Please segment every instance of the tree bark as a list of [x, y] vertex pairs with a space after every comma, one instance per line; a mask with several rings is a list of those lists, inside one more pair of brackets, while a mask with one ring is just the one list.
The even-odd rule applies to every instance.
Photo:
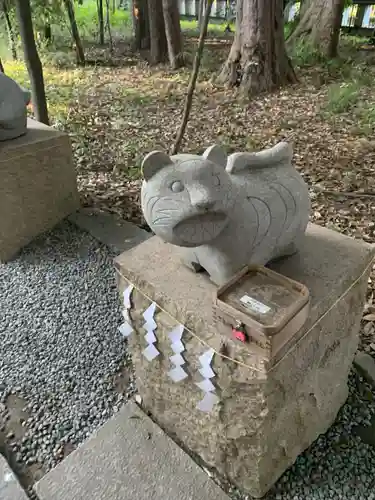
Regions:
[[150, 28], [149, 24], [148, 1], [146, 0], [133, 0], [133, 17], [134, 39], [135, 50], [150, 50]]
[[163, 12], [166, 36], [170, 66], [175, 70], [184, 65], [184, 61], [182, 49], [182, 42], [180, 22], [180, 17], [177, 0], [163, 0]]
[[110, 53], [112, 54], [113, 52], [113, 39], [111, 30], [110, 13], [110, 0], [106, 0], [106, 26], [108, 33], [110, 49]]
[[283, 26], [283, 0], [238, 0], [237, 7], [236, 30], [234, 41], [228, 58], [219, 77], [220, 81], [231, 86], [239, 86], [248, 95], [254, 95], [264, 91], [269, 91], [280, 86], [297, 81], [291, 62], [286, 53]]
[[328, 46], [327, 50], [327, 54], [329, 58], [333, 58], [337, 57], [338, 53], [338, 48], [342, 19], [345, 2], [345, 0], [335, 0], [333, 7], [333, 17], [332, 21], [331, 32]]
[[73, 40], [75, 45], [76, 57], [77, 64], [85, 65], [85, 57], [82, 42], [80, 38], [73, 5], [72, 0], [64, 0], [64, 2], [68, 15]]
[[37, 120], [48, 125], [49, 123], [48, 112], [45, 91], [43, 73], [41, 62], [37, 50], [34, 35], [30, 3], [30, 0], [15, 0], [16, 11], [24, 54], [26, 64], [31, 84], [33, 109]]
[[200, 32], [200, 36], [198, 44], [197, 53], [196, 51], [191, 77], [189, 83], [184, 109], [182, 122], [178, 131], [175, 142], [171, 149], [171, 154], [173, 155], [178, 153], [186, 128], [190, 114], [193, 96], [196, 85], [206, 37], [209, 19], [213, 2], [213, 0], [207, 0], [206, 10]]
[[105, 33], [104, 20], [104, 15], [103, 0], [97, 0], [97, 11], [98, 15], [99, 35], [99, 41], [100, 45], [104, 45], [104, 37]]
[[14, 32], [11, 20], [9, 14], [8, 4], [7, 0], [2, 0], [2, 3], [1, 3], [7, 28], [8, 35], [9, 45], [12, 55], [13, 60], [17, 60], [18, 59]]
[[328, 56], [333, 53], [337, 53], [337, 47], [338, 43], [342, 17], [345, 2], [342, 0], [305, 0], [303, 10], [300, 15], [300, 21], [291, 35], [288, 40], [288, 47], [292, 47], [298, 40], [302, 40], [309, 44]]
[[166, 61], [168, 57], [168, 51], [163, 11], [160, 7], [160, 0], [148, 0], [149, 14], [150, 38], [150, 63], [155, 64], [162, 63]]

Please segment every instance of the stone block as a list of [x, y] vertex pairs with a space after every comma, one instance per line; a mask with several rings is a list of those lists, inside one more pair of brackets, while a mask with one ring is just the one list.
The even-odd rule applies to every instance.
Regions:
[[28, 497], [23, 489], [20, 485], [14, 473], [13, 473], [4, 457], [0, 453], [0, 500], [27, 500]]
[[186, 454], [153, 422], [139, 408], [135, 403], [131, 402], [127, 404], [94, 435], [37, 483], [35, 488], [39, 500], [213, 500], [230, 500], [227, 496], [190, 457]]
[[[367, 282], [375, 247], [318, 226], [309, 225], [299, 253], [273, 264], [274, 270], [307, 286], [311, 297], [309, 318], [301, 330], [284, 344], [268, 365], [250, 346], [221, 336], [213, 329], [212, 296], [216, 286], [205, 275], [195, 274], [181, 265], [177, 249], [155, 237], [118, 257], [115, 262], [120, 292], [131, 281], [136, 287], [132, 295], [133, 306], [131, 312], [136, 331], [129, 337], [138, 388], [145, 408], [159, 425], [183, 447], [201, 458], [206, 464], [255, 497], [263, 496], [287, 468], [293, 464], [298, 455], [332, 424], [348, 393], [347, 378], [358, 345], [360, 324], [367, 286]], [[212, 364], [216, 376], [213, 380], [221, 401], [207, 415], [196, 408], [203, 392], [193, 383], [200, 381], [198, 357], [207, 349], [207, 344], [217, 350]], [[183, 338], [186, 349], [184, 356], [189, 377], [176, 384], [166, 375], [172, 364], [168, 358], [173, 354], [167, 333], [178, 322], [184, 324], [194, 335], [185, 330]], [[145, 345], [142, 313], [152, 299], [162, 308], [155, 316], [157, 324], [157, 348], [162, 354], [149, 363], [142, 354]]]
[[75, 173], [69, 136], [65, 134], [32, 120], [28, 120], [28, 130], [27, 134], [16, 139], [0, 143], [0, 168], [1, 174], [0, 197], [0, 261], [5, 262], [14, 257], [22, 247], [29, 243], [34, 237], [51, 228], [68, 215], [79, 207], [79, 198], [77, 190]]

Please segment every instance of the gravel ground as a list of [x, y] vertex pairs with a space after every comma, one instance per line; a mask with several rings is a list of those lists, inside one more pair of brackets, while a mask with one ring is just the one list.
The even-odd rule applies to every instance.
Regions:
[[12, 442], [12, 432], [7, 437], [18, 462], [30, 465], [40, 463], [45, 471], [57, 464], [71, 449], [85, 440], [92, 432], [109, 418], [133, 392], [133, 383], [127, 367], [129, 361], [124, 342], [118, 332], [118, 326], [121, 322], [120, 307], [115, 280], [112, 256], [106, 248], [91, 237], [66, 221], [51, 232], [39, 238], [29, 245], [16, 260], [0, 267], [0, 327], [1, 341], [0, 364], [0, 421], [9, 421], [9, 402], [14, 396], [26, 400], [27, 419], [22, 424], [24, 430], [22, 439]]
[[[67, 450], [81, 443], [113, 414], [134, 391], [134, 384], [127, 368], [129, 361], [125, 345], [118, 332], [121, 317], [111, 255], [107, 249], [87, 234], [66, 222], [29, 245], [14, 262], [0, 266], [0, 329], [1, 337], [0, 368], [0, 422], [7, 419], [12, 398], [25, 399], [28, 416], [22, 424], [24, 428], [22, 440], [7, 437], [18, 461], [29, 466], [40, 462], [45, 472], [63, 458]], [[353, 369], [349, 382], [350, 394], [334, 425], [311, 446], [282, 477], [265, 500], [375, 500], [375, 390]], [[248, 496], [226, 485], [233, 500], [249, 500]]]

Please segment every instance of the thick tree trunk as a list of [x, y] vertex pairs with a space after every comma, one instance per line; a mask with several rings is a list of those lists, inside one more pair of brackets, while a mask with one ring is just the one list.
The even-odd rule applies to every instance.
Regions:
[[264, 91], [268, 91], [283, 85], [296, 82], [296, 77], [291, 62], [286, 53], [283, 28], [283, 0], [238, 0], [237, 7], [236, 30], [234, 41], [228, 59], [221, 72], [219, 79], [230, 86], [239, 86], [250, 96]]
[[80, 38], [73, 5], [72, 0], [64, 0], [64, 3], [67, 10], [72, 36], [74, 42], [76, 54], [76, 58], [77, 64], [85, 65], [85, 57], [82, 42]]
[[150, 30], [149, 21], [148, 4], [147, 0], [133, 0], [133, 17], [134, 39], [135, 50], [150, 50]]
[[150, 63], [155, 64], [162, 63], [166, 61], [168, 57], [168, 51], [163, 11], [160, 7], [160, 0], [148, 0], [149, 12], [150, 38]]
[[344, 6], [344, 0], [305, 0], [303, 10], [300, 16], [300, 21], [291, 35], [288, 40], [288, 46], [293, 46], [299, 40], [303, 40], [319, 50], [323, 53], [329, 56], [333, 53], [337, 53], [337, 48], [342, 17]]
[[9, 47], [11, 51], [13, 60], [17, 60], [17, 52], [14, 32], [11, 20], [9, 14], [8, 4], [7, 0], [2, 0], [1, 4], [6, 24], [8, 34], [9, 46]]
[[31, 13], [30, 0], [16, 0], [15, 3], [21, 38], [24, 54], [26, 64], [31, 84], [33, 109], [37, 120], [48, 125], [49, 123], [42, 66], [37, 50], [34, 36]]
[[105, 30], [104, 23], [104, 17], [103, 0], [97, 0], [97, 11], [98, 15], [99, 33], [99, 41], [100, 45], [104, 45], [104, 34]]
[[183, 66], [184, 62], [182, 50], [182, 42], [180, 22], [180, 18], [177, 0], [163, 0], [163, 11], [168, 52], [169, 60], [172, 69], [177, 69], [182, 66]]

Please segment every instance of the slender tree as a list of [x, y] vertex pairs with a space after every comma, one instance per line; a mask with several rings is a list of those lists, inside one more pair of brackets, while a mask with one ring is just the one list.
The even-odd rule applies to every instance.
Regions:
[[43, 73], [41, 62], [37, 50], [34, 35], [31, 11], [30, 0], [15, 0], [16, 11], [19, 27], [24, 55], [27, 68], [31, 84], [33, 109], [37, 120], [48, 125], [49, 123], [48, 112], [45, 91]]
[[5, 21], [7, 29], [9, 44], [13, 60], [17, 60], [17, 52], [14, 31], [9, 12], [9, 5], [8, 0], [2, 0], [1, 2], [1, 6]]
[[177, 133], [176, 139], [171, 149], [171, 155], [177, 154], [180, 148], [190, 114], [192, 104], [193, 96], [195, 89], [202, 57], [204, 48], [210, 14], [213, 2], [213, 0], [207, 0], [206, 9], [200, 31], [200, 35], [197, 50], [195, 56], [192, 73], [189, 82], [181, 124]]
[[284, 37], [283, 4], [283, 0], [237, 0], [236, 32], [233, 43], [227, 60], [220, 74], [220, 80], [230, 86], [239, 86], [249, 95], [253, 95], [263, 91], [267, 91], [285, 84], [296, 82], [296, 77], [290, 60], [286, 52]]
[[105, 32], [104, 19], [104, 15], [103, 0], [97, 0], [97, 11], [98, 15], [99, 33], [99, 43], [104, 46], [105, 37], [104, 39]]
[[69, 20], [72, 37], [74, 44], [76, 54], [76, 58], [77, 64], [85, 65], [85, 56], [82, 42], [80, 37], [76, 20], [75, 15], [74, 7], [72, 1], [73, 0], [63, 0], [65, 5]]
[[0, 72], [5, 73], [4, 67], [2, 62], [0, 58]]
[[110, 0], [106, 0], [106, 26], [108, 34], [110, 48], [110, 52], [112, 55], [113, 51], [113, 40], [111, 28], [110, 13]]

